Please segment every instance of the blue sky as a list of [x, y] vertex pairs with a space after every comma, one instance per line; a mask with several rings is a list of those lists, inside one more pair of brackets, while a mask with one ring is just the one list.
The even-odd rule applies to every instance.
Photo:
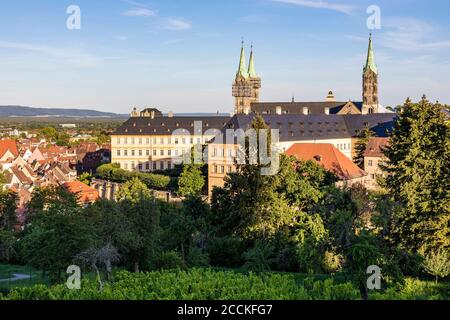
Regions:
[[[329, 90], [333, 90], [339, 100], [361, 100], [361, 74], [366, 54], [369, 31], [366, 25], [368, 5], [378, 5], [381, 10], [381, 30], [373, 30], [376, 59], [380, 74], [380, 97], [382, 105], [396, 105], [402, 103], [408, 95], [417, 100], [424, 92], [431, 99], [450, 104], [450, 24], [448, 20], [450, 1], [400, 0], [173, 0], [38, 0], [1, 0], [0, 8], [0, 105], [13, 104], [50, 107], [87, 108], [124, 113], [128, 113], [132, 107], [154, 106], [164, 111], [187, 112], [232, 112], [231, 85], [237, 68], [241, 37], [245, 39], [248, 56], [250, 43], [254, 44], [257, 71], [263, 79], [261, 95], [263, 101], [290, 101], [293, 94], [297, 101], [322, 101]], [[81, 30], [70, 31], [66, 28], [67, 6], [77, 4], [81, 9]]]

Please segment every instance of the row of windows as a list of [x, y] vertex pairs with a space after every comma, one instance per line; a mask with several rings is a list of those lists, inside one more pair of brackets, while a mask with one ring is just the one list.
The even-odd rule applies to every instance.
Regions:
[[165, 137], [155, 138], [157, 137], [151, 138], [133, 138], [135, 137], [130, 138], [126, 137], [122, 138], [118, 137], [120, 138], [116, 138], [116, 144], [119, 145], [123, 144], [124, 145], [150, 145], [150, 143], [154, 144], [167, 145], [175, 144], [176, 145], [181, 144], [185, 145], [188, 144], [193, 145], [195, 140], [195, 143], [200, 144], [202, 143], [202, 138], [198, 137], [194, 139], [193, 137], [187, 138], [185, 137], [181, 138], [175, 137], [171, 137], [163, 138]]
[[168, 169], [168, 170], [172, 169], [172, 162], [170, 161], [164, 161], [144, 162], [146, 163], [132, 161], [130, 162], [124, 162], [119, 164], [122, 169], [136, 171], [164, 170]]
[[214, 174], [223, 174], [230, 173], [234, 172], [234, 170], [232, 166], [228, 165], [229, 166], [219, 165], [214, 165], [211, 167], [213, 175]]
[[152, 152], [149, 150], [126, 150], [128, 149], [123, 150], [117, 149], [116, 152], [116, 156], [119, 157], [123, 156], [126, 157], [128, 156], [135, 157], [135, 156], [140, 157], [147, 156], [145, 157], [154, 156], [179, 156], [184, 154], [186, 150], [181, 150], [177, 149], [173, 150], [169, 149], [167, 150], [162, 149], [158, 150], [159, 149], [153, 149]]
[[342, 151], [349, 150], [350, 152], [351, 148], [351, 143], [345, 143], [343, 144], [337, 144], [335, 145], [338, 150]]

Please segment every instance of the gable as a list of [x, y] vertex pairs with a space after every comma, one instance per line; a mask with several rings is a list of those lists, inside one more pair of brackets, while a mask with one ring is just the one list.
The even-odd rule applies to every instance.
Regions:
[[347, 102], [337, 114], [341, 115], [350, 114], [361, 114], [361, 112], [353, 102], [349, 101], [350, 102]]

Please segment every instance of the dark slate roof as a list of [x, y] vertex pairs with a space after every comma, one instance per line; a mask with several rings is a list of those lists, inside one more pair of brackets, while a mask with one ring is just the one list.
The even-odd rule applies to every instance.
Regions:
[[357, 115], [345, 115], [344, 118], [348, 129], [352, 136], [356, 136], [362, 130], [366, 127], [373, 131], [377, 137], [389, 137], [389, 132], [393, 129], [397, 116], [395, 113], [377, 113], [379, 114]]
[[[171, 135], [176, 129], [178, 134], [194, 134], [194, 121], [202, 121], [202, 134], [211, 129], [221, 130], [230, 119], [230, 116], [212, 116], [204, 117], [198, 116], [200, 117], [159, 117], [154, 119], [147, 117], [132, 117], [120, 126], [112, 135]], [[200, 132], [196, 132], [195, 134], [200, 134]]]
[[[392, 114], [349, 115], [267, 115], [263, 114], [262, 116], [267, 124], [273, 129], [279, 129], [280, 137], [281, 142], [293, 141], [334, 139], [354, 137], [367, 126], [374, 131], [376, 136], [382, 137], [386, 137], [389, 130], [392, 130], [396, 115]], [[245, 131], [249, 129], [256, 114], [246, 115], [235, 115], [222, 130], [222, 134], [226, 137], [226, 129], [241, 129]], [[214, 142], [221, 143], [218, 140]], [[229, 139], [230, 143], [233, 140]]]
[[[303, 108], [306, 107], [309, 109], [311, 115], [316, 115], [325, 114], [324, 110], [326, 107], [330, 109], [330, 114], [336, 114], [349, 102], [329, 102], [323, 101], [325, 102], [272, 102], [268, 103], [264, 102], [260, 103], [252, 103], [251, 106], [252, 111], [261, 114], [276, 114], [276, 107], [281, 106], [283, 114], [303, 114]], [[351, 102], [361, 111], [362, 109], [362, 102]]]

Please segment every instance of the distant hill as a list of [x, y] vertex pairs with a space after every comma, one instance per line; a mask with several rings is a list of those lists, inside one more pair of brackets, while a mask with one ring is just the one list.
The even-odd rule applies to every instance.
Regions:
[[93, 110], [74, 109], [52, 108], [38, 108], [22, 106], [0, 106], [0, 117], [82, 117], [91, 118], [89, 117], [98, 118], [122, 118], [127, 116], [113, 113], [97, 111]]

